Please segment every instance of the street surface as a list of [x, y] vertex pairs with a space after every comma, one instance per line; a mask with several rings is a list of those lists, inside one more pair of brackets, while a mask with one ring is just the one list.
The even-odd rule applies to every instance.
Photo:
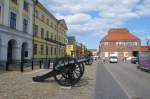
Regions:
[[97, 66], [96, 81], [95, 93], [95, 97], [93, 98], [98, 99], [129, 99], [129, 98], [123, 90], [115, 80], [112, 76], [110, 72], [106, 69], [105, 65], [101, 64], [98, 63]]
[[63, 88], [55, 82], [53, 78], [51, 78], [45, 81], [40, 83], [32, 81], [32, 77], [35, 76], [48, 72], [48, 70], [40, 69], [32, 71], [30, 71], [22, 73], [18, 71], [2, 72], [0, 74], [0, 99], [150, 99], [150, 73], [147, 73], [136, 68], [137, 65], [121, 62], [122, 63], [112, 64], [107, 63], [105, 64], [101, 64], [98, 62], [94, 62], [93, 65], [89, 66], [85, 66], [85, 73], [81, 81], [76, 86], [71, 88], [72, 89]]
[[[137, 69], [136, 67], [137, 65], [128, 63], [120, 62], [122, 63], [114, 64], [109, 64], [107, 63], [103, 65], [99, 65], [97, 66], [101, 69], [105, 67], [106, 69], [113, 77], [123, 90], [129, 98], [134, 99], [150, 99], [150, 74], [143, 71]], [[117, 90], [117, 86], [116, 89], [111, 89], [112, 91], [114, 93], [113, 91], [116, 91]], [[105, 75], [108, 75], [104, 73], [103, 72], [103, 76], [105, 79]], [[109, 84], [107, 84], [109, 80], [107, 80], [106, 82], [107, 86]], [[110, 86], [114, 86], [112, 83]], [[125, 99], [123, 98], [118, 98], [121, 99]], [[104, 86], [106, 86], [105, 84]], [[102, 70], [101, 71], [102, 73]]]

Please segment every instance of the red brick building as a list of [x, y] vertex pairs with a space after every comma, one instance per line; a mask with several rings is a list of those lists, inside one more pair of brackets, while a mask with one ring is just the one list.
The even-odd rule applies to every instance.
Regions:
[[140, 51], [141, 42], [140, 39], [139, 39], [128, 31], [128, 29], [124, 28], [114, 28], [109, 30], [107, 35], [103, 38], [102, 39], [100, 42], [100, 56], [103, 58], [108, 58], [111, 56], [109, 55], [114, 55], [118, 57], [120, 59], [129, 58], [133, 56], [138, 56]]
[[141, 46], [141, 50], [140, 54], [150, 54], [150, 48], [147, 46]]

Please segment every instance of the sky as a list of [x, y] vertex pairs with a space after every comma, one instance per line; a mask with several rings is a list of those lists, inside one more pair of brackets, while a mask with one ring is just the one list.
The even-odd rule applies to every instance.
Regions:
[[89, 48], [98, 48], [100, 40], [106, 35], [109, 29], [114, 28], [128, 28], [129, 31], [136, 36], [141, 39], [143, 45], [147, 44], [146, 43], [146, 39], [150, 39], [150, 0], [38, 0], [58, 19], [65, 19], [67, 25], [69, 30], [68, 29], [67, 35], [72, 36], [76, 36], [77, 42], [83, 43], [84, 44]]

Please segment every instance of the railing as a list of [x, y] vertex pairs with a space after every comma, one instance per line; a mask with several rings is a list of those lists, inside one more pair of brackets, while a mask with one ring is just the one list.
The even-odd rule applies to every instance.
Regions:
[[[27, 70], [42, 69], [53, 69], [53, 67], [54, 63], [59, 59], [57, 58], [49, 58], [47, 59], [44, 58], [40, 59], [36, 59], [26, 60], [10, 61], [0, 61], [0, 70], [11, 71], [19, 71], [23, 72]], [[77, 58], [77, 62], [81, 63], [84, 62], [85, 62], [86, 66], [87, 65], [91, 64], [92, 61], [88, 61], [92, 59], [89, 57], [83, 57], [81, 58]]]
[[[37, 68], [38, 66], [38, 69], [47, 68], [45, 69], [50, 69], [50, 66], [54, 66], [53, 65], [57, 58], [50, 58], [48, 59], [36, 59], [32, 60], [34, 59], [28, 60], [24, 60], [20, 61], [22, 60], [15, 61], [9, 62], [11, 61], [0, 61], [0, 70], [13, 71], [19, 71], [24, 72], [27, 68], [29, 70], [33, 70]], [[47, 66], [48, 67], [45, 66], [46, 64]]]

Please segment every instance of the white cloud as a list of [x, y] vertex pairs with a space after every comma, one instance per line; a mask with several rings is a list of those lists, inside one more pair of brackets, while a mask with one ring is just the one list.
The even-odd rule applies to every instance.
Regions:
[[[120, 27], [128, 20], [132, 18], [139, 18], [143, 16], [150, 16], [150, 0], [40, 0], [47, 8], [57, 16], [57, 18], [64, 18], [66, 21], [68, 25], [70, 34], [82, 35], [86, 34], [87, 35], [102, 35], [107, 32], [108, 29], [112, 27]], [[92, 11], [95, 11], [99, 13], [99, 16], [95, 16], [90, 13], [88, 13]]]
[[68, 24], [73, 25], [80, 24], [84, 24], [90, 20], [92, 20], [90, 15], [82, 13], [78, 13], [76, 14], [65, 16], [64, 16], [57, 14], [57, 18], [64, 18]]

